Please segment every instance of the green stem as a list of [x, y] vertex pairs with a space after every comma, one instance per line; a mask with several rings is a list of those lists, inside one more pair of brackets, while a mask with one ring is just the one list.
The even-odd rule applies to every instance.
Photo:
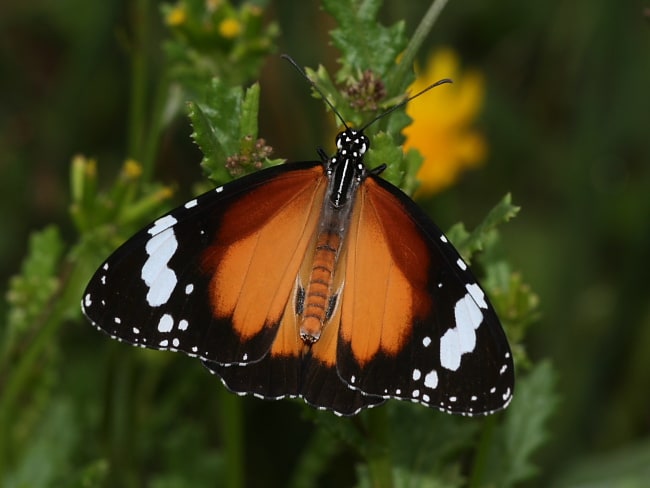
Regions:
[[78, 303], [81, 284], [85, 278], [77, 266], [73, 266], [67, 279], [62, 278], [63, 283], [60, 294], [54, 296], [50, 303], [50, 308], [44, 307], [47, 314], [42, 325], [34, 326], [38, 331], [32, 343], [27, 347], [16, 363], [12, 364], [11, 371], [3, 371], [1, 375], [6, 378], [0, 396], [0, 473], [6, 473], [7, 464], [11, 440], [10, 425], [17, 417], [15, 410], [22, 393], [29, 387], [29, 380], [32, 375], [36, 374], [37, 364], [45, 349], [54, 342], [54, 337], [74, 304]]
[[392, 488], [394, 484], [391, 459], [388, 444], [388, 424], [387, 409], [385, 407], [368, 410], [366, 417], [369, 436], [368, 449], [366, 453], [366, 457], [371, 484], [374, 488]]
[[243, 438], [244, 434], [242, 408], [241, 398], [229, 392], [224, 388], [219, 388], [218, 403], [219, 420], [224, 446], [226, 474], [223, 486], [230, 488], [242, 488], [244, 485], [244, 469]]
[[149, 130], [146, 140], [143, 144], [140, 163], [143, 165], [143, 174], [142, 181], [146, 182], [150, 182], [153, 175], [153, 170], [160, 137], [165, 125], [163, 114], [168, 99], [169, 91], [169, 84], [167, 75], [163, 75], [157, 84], [156, 91], [154, 98]]
[[441, 12], [449, 0], [434, 0], [415, 31], [402, 55], [400, 62], [397, 66], [393, 80], [393, 85], [388, 93], [400, 93], [405, 90], [404, 81], [412, 67], [413, 63], [420, 48], [424, 41], [431, 31]]
[[[113, 347], [114, 354], [111, 363], [112, 374], [110, 387], [110, 394], [107, 402], [109, 427], [110, 465], [113, 471], [114, 481], [121, 486], [127, 487], [136, 486], [133, 476], [134, 471], [131, 466], [137, 465], [136, 457], [139, 452], [134, 442], [134, 403], [132, 388], [134, 379], [133, 354], [123, 353]], [[111, 346], [120, 347], [116, 343]]]
[[470, 488], [482, 486], [482, 482], [485, 474], [486, 464], [488, 461], [489, 452], [493, 441], [493, 434], [496, 423], [496, 416], [490, 416], [484, 420], [480, 441], [476, 453], [468, 486]]
[[132, 24], [134, 31], [134, 37], [131, 47], [131, 69], [130, 106], [128, 136], [128, 156], [138, 160], [142, 159], [145, 136], [145, 125], [147, 105], [146, 98], [147, 74], [147, 44], [149, 33], [149, 0], [138, 0], [134, 4], [132, 12]]

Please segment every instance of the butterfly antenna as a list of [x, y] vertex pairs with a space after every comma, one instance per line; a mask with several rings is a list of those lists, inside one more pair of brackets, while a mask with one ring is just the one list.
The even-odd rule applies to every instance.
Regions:
[[[412, 100], [420, 96], [433, 88], [443, 84], [453, 83], [452, 79], [446, 78], [438, 81], [430, 85], [419, 92], [411, 96], [394, 106], [379, 114], [363, 126], [357, 131], [362, 132], [375, 122], [402, 107]], [[341, 115], [319, 87], [293, 59], [288, 54], [282, 54], [281, 57], [290, 63], [322, 98], [332, 110], [346, 128], [346, 129], [350, 129]]]
[[363, 126], [359, 131], [362, 132], [378, 120], [388, 115], [398, 109], [404, 106], [409, 102], [414, 99], [420, 96], [431, 89], [440, 85], [449, 83], [453, 83], [452, 79], [446, 78], [438, 81], [430, 85], [424, 89], [385, 111], [381, 113], [375, 117]]
[[288, 55], [282, 53], [281, 57], [289, 62], [301, 75], [321, 97], [332, 110], [334, 113], [346, 128], [346, 129], [350, 129], [349, 128], [344, 119], [331, 102], [317, 85], [295, 61]]

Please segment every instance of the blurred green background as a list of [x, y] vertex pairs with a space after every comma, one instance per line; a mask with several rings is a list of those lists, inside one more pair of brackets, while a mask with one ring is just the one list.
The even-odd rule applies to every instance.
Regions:
[[[422, 51], [422, 60], [438, 46], [454, 47], [465, 66], [481, 70], [487, 83], [484, 108], [477, 124], [486, 137], [490, 154], [482, 168], [465, 174], [455, 186], [424, 202], [442, 229], [461, 219], [471, 228], [508, 191], [523, 209], [516, 219], [500, 229], [511, 262], [540, 297], [542, 316], [526, 338], [532, 359], [551, 358], [558, 375], [561, 401], [552, 420], [549, 441], [535, 458], [541, 472], [531, 486], [577, 486], [580, 476], [603, 469], [622, 480], [650, 462], [650, 288], [648, 281], [650, 243], [650, 3], [639, 1], [584, 0], [543, 2], [452, 0], [446, 7]], [[79, 153], [99, 159], [100, 182], [111, 180], [127, 156], [131, 73], [130, 46], [136, 26], [147, 25], [146, 51], [154, 69], [162, 61], [161, 43], [167, 32], [155, 1], [142, 18], [142, 1], [4, 1], [0, 7], [0, 289], [5, 294], [9, 277], [19, 271], [30, 232], [55, 221], [69, 243], [76, 237], [69, 216], [69, 167], [72, 156]], [[294, 160], [314, 159], [316, 146], [332, 147], [322, 104], [311, 99], [305, 83], [276, 56], [270, 56], [263, 67], [260, 133], [274, 148], [276, 156]], [[57, 378], [50, 383], [66, 392], [67, 401], [45, 406], [33, 415], [68, 416], [73, 405], [96, 401], [107, 380], [120, 371], [107, 371], [105, 357], [118, 353], [124, 368], [129, 356], [78, 317], [59, 331], [56, 370], [42, 371]], [[335, 67], [337, 54], [327, 37], [334, 21], [314, 3], [276, 0], [264, 15], [278, 23], [277, 53], [289, 53], [302, 65]], [[191, 183], [199, 180], [201, 154], [191, 140], [188, 119], [180, 117], [164, 133], [156, 159], [156, 178], [178, 188], [178, 203], [191, 194]], [[262, 435], [269, 450], [273, 438], [303, 442], [305, 424], [284, 430], [297, 411], [294, 405], [244, 399], [250, 420], [246, 440], [254, 444]], [[211, 430], [210, 412], [214, 405], [196, 403], [195, 392], [222, 387], [187, 358], [165, 354], [166, 375], [187, 375], [188, 388], [174, 399]], [[389, 24], [403, 18], [410, 33], [427, 7], [419, 2], [386, 1], [380, 17]], [[89, 405], [83, 421], [100, 424], [101, 411]], [[63, 432], [59, 433], [62, 445], [80, 443]], [[180, 424], [180, 437], [198, 435]], [[298, 456], [298, 447], [289, 447], [284, 456]], [[0, 306], [0, 318], [8, 314], [4, 300]], [[283, 419], [268, 426], [263, 418]], [[273, 461], [256, 459], [262, 467]], [[126, 430], [115, 435], [134, 436]]]

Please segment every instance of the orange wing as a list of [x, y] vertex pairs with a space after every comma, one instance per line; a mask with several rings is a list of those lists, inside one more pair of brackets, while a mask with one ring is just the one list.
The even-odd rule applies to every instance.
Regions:
[[287, 172], [250, 191], [228, 208], [213, 241], [202, 254], [202, 270], [209, 278], [209, 301], [213, 316], [220, 326], [209, 328], [208, 343], [216, 343], [226, 339], [231, 345], [211, 360], [224, 364], [245, 364], [258, 361], [266, 355], [274, 344], [273, 355], [299, 355], [300, 343], [296, 330], [293, 294], [298, 273], [315, 234], [326, 182], [321, 166], [315, 166], [307, 170]]
[[[350, 387], [372, 397], [395, 398], [419, 402], [448, 412], [468, 414], [495, 411], [507, 405], [512, 395], [513, 367], [507, 342], [495, 312], [467, 266], [443, 234], [409, 198], [390, 183], [371, 175], [364, 182], [358, 193], [347, 246], [345, 284], [342, 299], [335, 359], [331, 348], [322, 351], [314, 346], [314, 355], [326, 362], [335, 361], [339, 375]], [[480, 350], [474, 350], [477, 343], [481, 345]]]
[[[261, 360], [271, 349], [285, 311], [295, 306], [288, 303], [298, 271], [314, 233], [326, 182], [321, 162], [280, 165], [242, 178], [209, 192], [161, 217], [131, 238], [106, 260], [88, 284], [82, 304], [84, 312], [96, 326], [114, 337], [142, 347], [179, 350], [206, 360], [227, 364], [243, 364]], [[290, 333], [283, 330], [275, 347], [283, 354], [298, 354], [297, 340], [290, 344]]]

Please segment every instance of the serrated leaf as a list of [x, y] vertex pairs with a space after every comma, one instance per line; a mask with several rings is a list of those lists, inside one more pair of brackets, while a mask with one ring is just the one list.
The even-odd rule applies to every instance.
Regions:
[[[305, 68], [305, 72], [309, 78], [316, 84], [322, 93], [333, 105], [347, 123], [351, 123], [355, 125], [359, 125], [363, 123], [358, 112], [353, 110], [346, 101], [330, 77], [326, 69], [320, 64], [316, 70]], [[312, 96], [320, 99], [322, 95], [312, 88]], [[328, 111], [332, 109], [330, 106], [324, 102]], [[338, 118], [335, 123], [340, 124]]]
[[534, 453], [550, 436], [547, 423], [558, 403], [558, 397], [555, 390], [556, 376], [550, 363], [547, 361], [537, 364], [529, 374], [518, 380], [517, 387], [512, 403], [506, 411], [503, 424], [499, 426], [492, 444], [483, 479], [483, 484], [502, 487], [512, 486], [533, 476], [538, 471], [531, 459]]
[[341, 62], [344, 68], [338, 73], [337, 80], [342, 81], [354, 74], [352, 70], [359, 70], [370, 69], [384, 76], [393, 67], [399, 54], [406, 47], [405, 28], [404, 22], [399, 22], [390, 27], [383, 27], [377, 20], [377, 14], [382, 4], [381, 0], [325, 0], [323, 4], [326, 11], [336, 19], [338, 27], [330, 32], [334, 44], [342, 53]]
[[446, 235], [449, 239], [459, 251], [462, 255], [466, 257], [459, 245], [461, 243], [465, 242], [469, 238], [470, 234], [467, 230], [463, 222], [457, 222], [456, 224], [452, 225], [446, 233]]
[[204, 158], [201, 164], [207, 172], [209, 178], [216, 182], [224, 182], [232, 179], [225, 168], [225, 162], [228, 156], [236, 154], [239, 148], [240, 136], [240, 117], [242, 112], [243, 92], [242, 87], [230, 87], [215, 78], [211, 84], [207, 94], [205, 102], [191, 102], [189, 115], [194, 129], [193, 137], [203, 153]]
[[391, 135], [385, 132], [380, 132], [373, 137], [371, 142], [372, 146], [366, 157], [366, 163], [368, 168], [375, 168], [385, 163], [386, 169], [382, 172], [381, 176], [400, 188], [404, 180], [407, 169], [404, 162], [404, 154], [400, 147], [395, 144]]
[[33, 233], [30, 237], [27, 255], [23, 262], [20, 274], [11, 278], [7, 298], [10, 305], [8, 313], [6, 347], [10, 344], [14, 335], [28, 328], [38, 316], [43, 313], [45, 306], [59, 287], [57, 273], [64, 247], [58, 228], [54, 226], [49, 226], [42, 230]]
[[412, 149], [405, 153], [404, 157], [405, 171], [405, 178], [400, 187], [409, 195], [413, 195], [417, 189], [419, 185], [417, 178], [418, 171], [424, 160], [423, 157], [419, 151]]
[[257, 82], [246, 90], [241, 104], [240, 125], [240, 140], [248, 136], [254, 141], [258, 138], [258, 116], [260, 93], [260, 87]]
[[[235, 177], [258, 169], [278, 164], [284, 160], [267, 158], [271, 151], [264, 150], [266, 144], [261, 144], [262, 149], [257, 147], [259, 98], [260, 94], [259, 84], [255, 84], [245, 91], [240, 87], [229, 87], [218, 80], [213, 80], [205, 102], [193, 102], [189, 104], [189, 114], [194, 130], [193, 137], [205, 156], [201, 164], [208, 173], [208, 177], [215, 183], [220, 184], [231, 180]], [[243, 161], [249, 163], [239, 165]]]
[[516, 215], [521, 208], [511, 204], [511, 196], [508, 192], [502, 199], [488, 214], [482, 222], [469, 234], [462, 224], [456, 224], [450, 232], [450, 238], [463, 257], [469, 260], [475, 252], [483, 250], [487, 242], [494, 238], [493, 232], [501, 223], [505, 223]]

